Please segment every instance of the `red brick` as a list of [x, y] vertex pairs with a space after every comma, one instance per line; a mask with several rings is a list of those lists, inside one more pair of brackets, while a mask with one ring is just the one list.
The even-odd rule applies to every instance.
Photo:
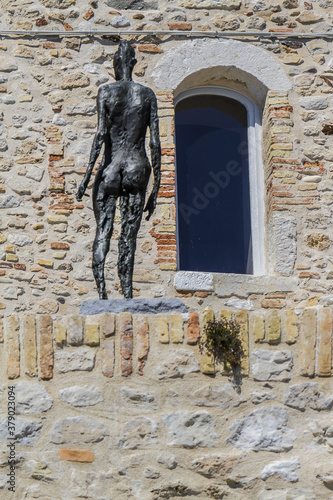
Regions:
[[93, 13], [92, 9], [90, 9], [85, 13], [86, 14], [82, 17], [87, 20], [91, 19], [94, 15], [94, 11]]
[[26, 269], [26, 265], [24, 264], [18, 263], [14, 263], [14, 268], [18, 270], [22, 270], [25, 271]]
[[62, 242], [51, 242], [51, 249], [58, 250], [69, 250], [70, 246], [69, 244]]
[[163, 53], [163, 50], [158, 47], [158, 46], [151, 44], [146, 44], [142, 45], [139, 45], [138, 48], [139, 52], [154, 53]]
[[39, 18], [41, 19], [37, 19], [36, 22], [36, 26], [38, 27], [47, 25], [48, 23], [45, 18]]
[[43, 44], [43, 48], [46, 49], [54, 49], [56, 48], [56, 44], [53, 42], [44, 42]]
[[196, 345], [200, 337], [199, 317], [198, 313], [191, 313], [189, 317], [188, 323], [187, 326], [187, 343], [190, 345]]
[[73, 29], [68, 23], [65, 23], [63, 24], [65, 31], [73, 31]]
[[169, 30], [189, 31], [193, 30], [192, 29], [192, 24], [188, 22], [169, 22], [168, 24]]

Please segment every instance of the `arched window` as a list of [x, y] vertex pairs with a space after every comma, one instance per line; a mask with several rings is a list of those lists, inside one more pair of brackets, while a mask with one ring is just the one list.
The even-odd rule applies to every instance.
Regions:
[[202, 87], [181, 93], [176, 99], [175, 120], [176, 155], [178, 270], [244, 274], [265, 274], [263, 221], [264, 207], [263, 184], [260, 148], [260, 114], [255, 104], [242, 94], [231, 90], [212, 87]]

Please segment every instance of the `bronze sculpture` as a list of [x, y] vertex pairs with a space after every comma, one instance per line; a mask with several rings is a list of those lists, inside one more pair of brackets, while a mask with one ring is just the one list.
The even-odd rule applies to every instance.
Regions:
[[[105, 145], [104, 156], [95, 178], [93, 190], [93, 207], [97, 225], [94, 243], [92, 268], [100, 299], [107, 299], [104, 274], [105, 259], [110, 245], [117, 200], [119, 196], [122, 228], [119, 240], [118, 273], [124, 298], [132, 298], [132, 282], [137, 233], [139, 229], [143, 211], [148, 211], [147, 221], [155, 210], [160, 181], [161, 148], [160, 144], [156, 97], [152, 89], [132, 81], [132, 71], [136, 62], [134, 48], [126, 41], [121, 41], [118, 49], [114, 57], [115, 83], [105, 85], [100, 88], [97, 99], [98, 127], [92, 146], [87, 170], [78, 190], [76, 197], [80, 202], [88, 184], [93, 168], [104, 143]], [[150, 129], [150, 140], [151, 158], [154, 175], [153, 188], [144, 209], [146, 190], [151, 172], [151, 166], [145, 150], [145, 138], [148, 125]]]

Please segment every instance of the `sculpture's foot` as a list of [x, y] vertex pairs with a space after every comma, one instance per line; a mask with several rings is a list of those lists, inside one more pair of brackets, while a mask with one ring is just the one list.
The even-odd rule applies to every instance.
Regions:
[[99, 299], [102, 300], [107, 300], [108, 298], [107, 293], [105, 287], [104, 287], [100, 290], [99, 291]]

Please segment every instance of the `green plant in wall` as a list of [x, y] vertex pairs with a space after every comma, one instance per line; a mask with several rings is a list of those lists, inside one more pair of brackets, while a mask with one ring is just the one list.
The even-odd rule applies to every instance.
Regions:
[[241, 325], [236, 321], [231, 319], [222, 318], [217, 321], [209, 321], [204, 328], [204, 334], [200, 340], [199, 347], [201, 352], [205, 352], [213, 357], [215, 363], [223, 361], [225, 365], [230, 366], [232, 370], [239, 368], [241, 361], [245, 354], [242, 346], [242, 342], [240, 336]]

